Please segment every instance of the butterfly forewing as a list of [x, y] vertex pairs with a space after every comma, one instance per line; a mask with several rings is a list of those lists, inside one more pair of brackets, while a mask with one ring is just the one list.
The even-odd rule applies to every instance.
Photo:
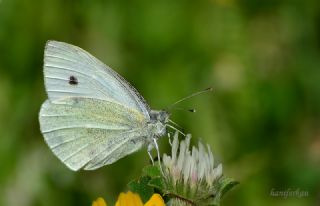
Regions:
[[106, 100], [120, 103], [143, 113], [147, 118], [149, 115], [149, 108], [142, 96], [125, 80], [118, 74], [87, 52], [78, 47], [66, 43], [54, 41], [48, 41], [46, 45], [44, 57], [44, 72], [46, 89], [50, 100], [54, 101], [61, 98], [68, 97], [85, 97]]

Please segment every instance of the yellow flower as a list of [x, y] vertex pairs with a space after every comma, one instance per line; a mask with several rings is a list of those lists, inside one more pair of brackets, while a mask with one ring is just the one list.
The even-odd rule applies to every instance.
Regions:
[[162, 198], [159, 194], [153, 194], [153, 196], [146, 202], [144, 206], [165, 206], [164, 200]]
[[131, 192], [130, 190], [129, 192], [125, 193], [121, 193], [118, 198], [118, 201], [116, 202], [116, 206], [143, 206], [142, 200], [141, 200], [139, 195]]
[[[115, 206], [165, 206], [164, 200], [162, 198], [159, 194], [153, 194], [153, 195], [144, 205], [139, 195], [131, 192], [130, 190], [129, 192], [120, 194], [116, 203]], [[92, 206], [107, 206], [103, 198], [99, 197], [96, 201], [93, 202]]]
[[97, 197], [97, 201], [96, 199], [92, 204], [92, 206], [107, 206], [107, 205], [104, 199], [100, 197], [98, 199]]

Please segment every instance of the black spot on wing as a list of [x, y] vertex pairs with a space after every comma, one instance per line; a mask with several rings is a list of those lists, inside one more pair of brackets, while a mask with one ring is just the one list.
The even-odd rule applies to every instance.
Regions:
[[78, 83], [78, 79], [74, 76], [70, 76], [69, 79], [69, 84], [72, 85], [77, 85]]

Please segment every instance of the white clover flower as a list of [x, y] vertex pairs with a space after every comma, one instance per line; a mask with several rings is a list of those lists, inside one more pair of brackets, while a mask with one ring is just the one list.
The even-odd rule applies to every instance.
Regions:
[[[179, 146], [178, 133], [176, 133], [173, 140], [172, 147], [172, 152], [171, 156], [164, 154], [163, 157], [164, 172], [166, 177], [171, 179], [173, 186], [178, 188], [183, 186], [184, 190], [189, 190], [193, 193], [200, 190], [206, 190], [211, 191], [214, 184], [222, 175], [222, 164], [220, 164], [216, 167], [214, 167], [214, 159], [209, 145], [207, 145], [207, 150], [199, 141], [198, 148], [194, 146], [190, 152], [190, 143], [191, 135], [187, 135], [185, 139], [181, 141]], [[190, 189], [184, 189], [187, 187]]]
[[150, 178], [148, 185], [157, 189], [164, 196], [170, 201], [166, 202], [168, 206], [208, 206], [219, 205], [222, 198], [222, 196], [239, 183], [230, 178], [223, 176], [222, 171], [222, 164], [215, 165], [214, 158], [209, 145], [204, 146], [200, 141], [197, 147], [195, 146], [190, 147], [191, 134], [187, 135], [185, 139], [179, 142], [178, 138], [178, 134], [176, 131], [171, 147], [171, 155], [164, 154], [162, 160], [161, 166], [151, 166], [144, 170], [144, 173]]

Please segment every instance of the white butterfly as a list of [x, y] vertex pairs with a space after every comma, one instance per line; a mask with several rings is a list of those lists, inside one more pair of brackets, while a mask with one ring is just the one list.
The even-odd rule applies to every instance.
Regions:
[[46, 142], [57, 157], [72, 170], [78, 170], [82, 168], [86, 170], [93, 170], [112, 163], [123, 157], [136, 151], [148, 144], [148, 154], [154, 145], [159, 153], [157, 139], [167, 133], [166, 128], [169, 124], [169, 112], [162, 110], [151, 110], [141, 95], [122, 77], [110, 68], [88, 53], [80, 48], [66, 43], [54, 41], [48, 41], [44, 53], [44, 78], [48, 99], [43, 103], [39, 114], [40, 128]]

